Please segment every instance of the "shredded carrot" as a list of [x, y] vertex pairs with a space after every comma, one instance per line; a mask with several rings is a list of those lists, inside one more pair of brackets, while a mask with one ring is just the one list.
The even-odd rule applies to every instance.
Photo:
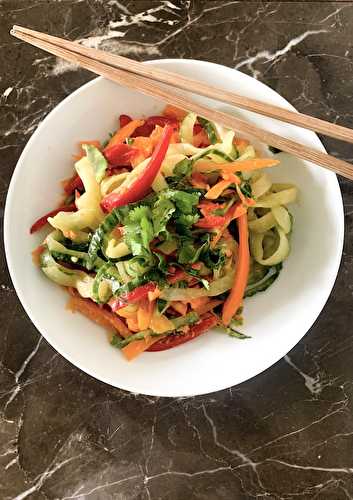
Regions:
[[183, 316], [186, 314], [187, 310], [187, 304], [180, 301], [172, 301], [170, 304], [172, 308], [182, 316]]
[[205, 195], [205, 198], [213, 200], [218, 198], [227, 187], [232, 184], [232, 182], [227, 180], [222, 180], [218, 182], [213, 186], [209, 190]]
[[230, 235], [227, 229], [227, 228], [231, 221], [238, 218], [247, 213], [247, 208], [243, 205], [241, 203], [237, 203], [239, 204], [234, 205], [228, 218], [226, 223], [218, 230], [217, 230], [215, 235], [212, 239], [210, 245], [211, 249], [214, 249], [216, 245], [224, 233], [228, 239]]
[[206, 160], [200, 160], [195, 163], [193, 170], [199, 172], [206, 172], [210, 171], [221, 170], [227, 173], [233, 173], [237, 171], [249, 171], [262, 168], [275, 166], [280, 163], [278, 160], [270, 158], [257, 158], [250, 160], [240, 160], [232, 162], [226, 163], [216, 163]]
[[126, 359], [130, 361], [135, 358], [149, 348], [153, 344], [158, 341], [163, 337], [161, 336], [154, 337], [148, 336], [142, 340], [137, 340], [130, 343], [121, 350]]
[[144, 124], [144, 120], [137, 120], [137, 119], [131, 121], [117, 131], [114, 135], [110, 140], [106, 148], [108, 148], [116, 144], [122, 143], [124, 141], [131, 136], [136, 129]]
[[239, 186], [237, 185], [236, 187], [237, 193], [242, 203], [247, 206], [254, 206], [256, 203], [254, 199], [247, 197], [243, 194]]
[[222, 302], [221, 300], [210, 300], [210, 301], [201, 306], [194, 309], [200, 316], [212, 310], [219, 305], [223, 303]]
[[236, 138], [233, 140], [233, 144], [237, 147], [237, 149], [241, 154], [245, 149], [250, 143], [248, 140], [242, 138]]
[[224, 325], [228, 325], [235, 314], [241, 305], [247, 283], [249, 271], [250, 257], [248, 237], [248, 227], [247, 214], [245, 213], [237, 219], [237, 223], [239, 235], [239, 249], [234, 281], [231, 291], [224, 304], [222, 314], [222, 320]]
[[166, 106], [163, 111], [163, 115], [169, 117], [177, 119], [178, 121], [182, 121], [188, 113], [184, 110], [179, 108], [172, 105], [166, 105]]
[[208, 303], [210, 301], [209, 297], [205, 296], [206, 297], [201, 297], [187, 301], [189, 302], [192, 309], [196, 310], [196, 309], [201, 307]]
[[99, 307], [99, 306], [89, 299], [85, 299], [79, 296], [75, 295], [70, 298], [70, 299], [66, 307], [73, 312], [79, 312], [98, 324], [109, 330], [116, 329], [121, 336], [126, 337], [131, 334], [128, 329], [123, 322], [115, 314], [104, 309]]
[[237, 185], [241, 183], [241, 181], [239, 177], [233, 173], [222, 172], [222, 176], [224, 180], [228, 180], [232, 182], [232, 184], [236, 184]]

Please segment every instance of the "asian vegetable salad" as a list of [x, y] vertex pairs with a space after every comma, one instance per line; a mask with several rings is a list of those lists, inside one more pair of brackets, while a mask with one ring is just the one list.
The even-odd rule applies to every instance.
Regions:
[[52, 230], [33, 254], [35, 261], [48, 278], [67, 289], [70, 295], [68, 306], [113, 332], [111, 342], [129, 361], [145, 351], [161, 351], [183, 344], [216, 326], [234, 337], [247, 338], [237, 330], [241, 324], [244, 298], [266, 290], [278, 276], [283, 262], [289, 254], [289, 237], [292, 227], [292, 218], [286, 206], [297, 199], [297, 188], [290, 184], [273, 183], [265, 168], [280, 164], [274, 156], [258, 158], [254, 147], [246, 140], [208, 120], [168, 105], [161, 116], [133, 119], [126, 115], [120, 115], [120, 127], [104, 145], [94, 141], [82, 141], [80, 155], [75, 158], [75, 174], [63, 183], [65, 199], [62, 205], [34, 223], [31, 229], [32, 234], [49, 222]]

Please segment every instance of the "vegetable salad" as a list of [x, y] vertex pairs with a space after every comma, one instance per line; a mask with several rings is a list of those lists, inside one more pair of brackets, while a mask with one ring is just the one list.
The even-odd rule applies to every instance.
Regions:
[[290, 184], [273, 184], [265, 168], [280, 165], [275, 156], [258, 158], [254, 147], [235, 133], [205, 119], [168, 105], [161, 116], [133, 119], [126, 115], [120, 115], [120, 126], [105, 144], [95, 141], [82, 141], [80, 154], [75, 157], [75, 174], [63, 183], [65, 199], [61, 206], [37, 220], [30, 229], [32, 233], [49, 223], [52, 229], [43, 242], [33, 253], [34, 259], [46, 276], [59, 285], [66, 287], [70, 295], [68, 307], [85, 315], [113, 333], [111, 342], [129, 361], [145, 351], [161, 351], [180, 345], [217, 326], [236, 338], [247, 338], [238, 329], [241, 324], [244, 298], [266, 290], [278, 276], [283, 262], [289, 254], [289, 238], [292, 228], [292, 218], [286, 206], [297, 199], [297, 188]]

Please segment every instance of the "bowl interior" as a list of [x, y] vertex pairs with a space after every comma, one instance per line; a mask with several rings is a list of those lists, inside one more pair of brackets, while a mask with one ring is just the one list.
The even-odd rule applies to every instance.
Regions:
[[[245, 323], [242, 331], [253, 339], [240, 341], [214, 331], [178, 348], [159, 353], [146, 353], [132, 363], [127, 363], [118, 351], [111, 347], [103, 330], [80, 315], [65, 311], [67, 295], [33, 266], [30, 251], [43, 240], [46, 230], [30, 237], [28, 229], [36, 218], [56, 206], [60, 198], [60, 180], [71, 175], [73, 166], [72, 155], [78, 140], [105, 139], [110, 131], [116, 128], [118, 114], [125, 113], [134, 116], [157, 114], [164, 104], [103, 79], [98, 78], [76, 91], [51, 112], [29, 141], [18, 163], [10, 185], [5, 212], [5, 246], [10, 273], [19, 297], [27, 313], [38, 329], [53, 346], [71, 362], [94, 377], [117, 387], [144, 394], [163, 396], [185, 396], [207, 393], [237, 384], [261, 372], [286, 354], [308, 330], [319, 314], [330, 293], [338, 270], [343, 245], [343, 213], [341, 196], [336, 177], [327, 171], [283, 154], [281, 167], [272, 169], [271, 174], [276, 181], [296, 183], [300, 190], [300, 201], [290, 209], [295, 219], [291, 253], [278, 279], [270, 289], [245, 301]], [[217, 85], [221, 82], [224, 88], [291, 109], [290, 105], [274, 91], [251, 77], [225, 67], [200, 61], [164, 60], [152, 64]], [[258, 125], [307, 145], [324, 150], [316, 134], [244, 111], [237, 111], [238, 114]], [[216, 105], [209, 100], [197, 98], [209, 105]], [[218, 109], [230, 109], [219, 103]]]

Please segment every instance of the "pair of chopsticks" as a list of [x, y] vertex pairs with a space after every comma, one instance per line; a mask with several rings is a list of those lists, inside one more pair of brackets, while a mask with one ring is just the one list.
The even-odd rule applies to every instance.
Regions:
[[353, 180], [353, 166], [344, 161], [268, 131], [228, 114], [209, 108], [198, 103], [186, 96], [174, 91], [172, 87], [220, 101], [273, 118], [338, 139], [348, 142], [353, 143], [353, 130], [307, 115], [291, 111], [212, 86], [190, 78], [152, 67], [130, 59], [92, 48], [87, 48], [79, 44], [19, 26], [14, 26], [10, 33], [15, 37], [104, 77], [119, 84], [139, 91], [147, 95], [161, 99], [173, 105], [195, 113], [200, 116], [243, 134], [250, 135], [264, 143], [328, 169], [349, 179]]

